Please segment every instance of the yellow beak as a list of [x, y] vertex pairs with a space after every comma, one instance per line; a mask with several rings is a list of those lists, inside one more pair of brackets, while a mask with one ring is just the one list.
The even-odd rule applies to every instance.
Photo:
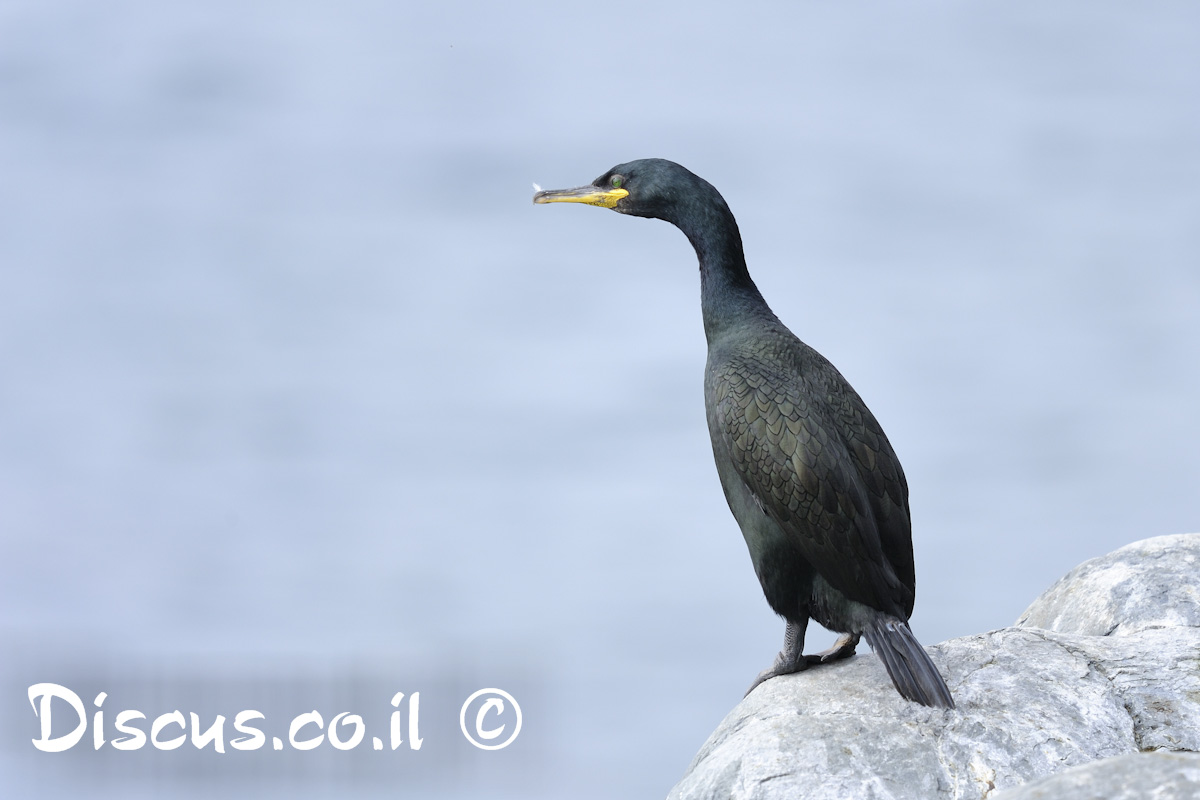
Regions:
[[615, 207], [618, 201], [630, 193], [624, 189], [616, 188], [603, 188], [591, 185], [571, 189], [538, 191], [532, 199], [535, 204], [562, 202], [583, 203], [611, 209]]

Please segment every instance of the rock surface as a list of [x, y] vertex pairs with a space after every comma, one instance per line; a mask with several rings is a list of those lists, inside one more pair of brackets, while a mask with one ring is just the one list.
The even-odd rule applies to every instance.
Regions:
[[1200, 627], [1200, 586], [1197, 581], [1200, 570], [1200, 533], [1158, 537], [1137, 542], [1081, 564], [1055, 583], [1026, 610], [1016, 624], [1023, 627], [1035, 627], [1058, 632], [1102, 636], [1124, 636], [1152, 627]]
[[1150, 797], [1156, 800], [1194, 800], [1200, 796], [1200, 754], [1159, 752], [1127, 754], [1089, 763], [996, 795], [996, 800], [1139, 800]]
[[[906, 702], [896, 694], [877, 659], [867, 652], [847, 661], [768, 681], [743, 700], [712, 734], [670, 796], [671, 800], [787, 798], [885, 799], [992, 798], [1004, 790], [1094, 762], [1150, 749], [1200, 752], [1200, 535], [1160, 537], [1131, 545], [1075, 568], [1029, 608], [1015, 627], [949, 641], [928, 649], [956, 698], [956, 711], [934, 710]], [[1142, 769], [1143, 762], [1130, 762], [1129, 769]]]

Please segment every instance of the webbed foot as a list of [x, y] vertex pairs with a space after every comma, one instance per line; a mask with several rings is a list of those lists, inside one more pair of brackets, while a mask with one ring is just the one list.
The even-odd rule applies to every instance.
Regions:
[[786, 650], [780, 652], [771, 667], [761, 672], [747, 690], [744, 696], [747, 696], [762, 683], [774, 677], [791, 674], [808, 669], [809, 663], [806, 658], [801, 655], [797, 658], [789, 658]]
[[830, 649], [817, 653], [806, 655], [800, 654], [803, 644], [803, 628], [790, 622], [785, 637], [785, 647], [777, 656], [771, 668], [765, 670], [759, 674], [746, 692], [747, 696], [761, 684], [774, 677], [796, 673], [805, 670], [810, 666], [827, 663], [847, 658], [853, 655], [860, 638], [858, 634], [842, 634]]
[[846, 633], [841, 635], [830, 649], [817, 653], [804, 656], [805, 661], [810, 665], [826, 663], [847, 658], [853, 655], [860, 638], [859, 634]]

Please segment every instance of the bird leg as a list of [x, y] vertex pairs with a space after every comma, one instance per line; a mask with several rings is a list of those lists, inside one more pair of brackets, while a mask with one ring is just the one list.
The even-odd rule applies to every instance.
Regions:
[[802, 622], [786, 621], [784, 647], [778, 654], [772, 666], [759, 674], [746, 692], [747, 696], [762, 683], [774, 677], [802, 671], [808, 667], [808, 662], [802, 653], [808, 619], [806, 616]]
[[860, 638], [859, 634], [851, 633], [843, 633], [830, 649], [817, 653], [803, 656], [809, 665], [826, 663], [847, 658], [853, 655]]
[[860, 638], [859, 634], [849, 633], [842, 634], [830, 649], [818, 653], [807, 655], [802, 654], [807, 623], [806, 619], [803, 623], [788, 621], [786, 626], [784, 647], [777, 656], [772, 667], [760, 673], [747, 691], [747, 696], [760, 684], [774, 677], [790, 674], [805, 670], [811, 665], [827, 663], [847, 658], [853, 655]]

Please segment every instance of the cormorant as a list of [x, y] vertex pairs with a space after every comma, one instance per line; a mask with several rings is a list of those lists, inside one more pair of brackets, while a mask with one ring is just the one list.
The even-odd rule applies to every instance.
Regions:
[[[573, 202], [671, 222], [689, 238], [699, 260], [703, 322], [708, 348], [704, 387], [707, 418], [717, 470], [729, 506], [740, 527], [768, 603], [786, 622], [784, 646], [772, 666], [757, 677], [747, 694], [765, 680], [852, 655], [862, 635], [880, 657], [900, 695], [927, 706], [955, 707], [943, 678], [909, 628], [916, 590], [907, 485], [900, 463], [878, 422], [852, 387], [830, 362], [795, 336], [773, 313], [748, 274], [739, 229], [727, 203], [713, 186], [675, 162], [648, 158], [615, 166], [586, 187], [536, 192], [534, 203]], [[831, 650], [809, 656], [802, 653], [808, 619], [842, 634]]]

